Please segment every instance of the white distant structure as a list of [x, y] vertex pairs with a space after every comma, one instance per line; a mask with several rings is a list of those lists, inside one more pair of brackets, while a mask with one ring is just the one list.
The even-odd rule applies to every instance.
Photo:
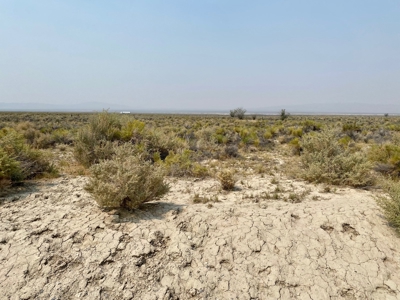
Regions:
[[120, 114], [130, 114], [130, 111], [121, 111]]

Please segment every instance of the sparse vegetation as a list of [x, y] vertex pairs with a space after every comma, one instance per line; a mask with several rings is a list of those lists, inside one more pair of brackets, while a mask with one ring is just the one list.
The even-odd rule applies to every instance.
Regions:
[[399, 177], [400, 173], [400, 146], [392, 143], [386, 143], [382, 145], [372, 145], [369, 151], [368, 156], [371, 161], [376, 163], [374, 169], [378, 172], [390, 176]]
[[[168, 175], [177, 177], [188, 176], [198, 177], [203, 178], [209, 175], [208, 169], [204, 166], [203, 166], [198, 163], [192, 161], [192, 151], [188, 150], [184, 150], [184, 151], [178, 154], [171, 152], [165, 159], [164, 165], [167, 167]], [[157, 156], [157, 161], [161, 163], [161, 161]]]
[[57, 171], [55, 168], [44, 155], [41, 151], [33, 149], [27, 143], [23, 136], [15, 130], [11, 128], [2, 128], [0, 132], [0, 185], [4, 187], [13, 183], [17, 183], [27, 179], [31, 179], [41, 177], [48, 176], [52, 177], [57, 175]]
[[[57, 157], [61, 153], [67, 157], [73, 148], [77, 162], [64, 158], [55, 161], [63, 171], [76, 175], [86, 175], [90, 166], [112, 158], [118, 146], [128, 144], [133, 146], [135, 154], [151, 164], [164, 168], [167, 176], [204, 178], [224, 168], [231, 169], [235, 163], [235, 170], [241, 174], [249, 173], [271, 175], [287, 170], [296, 173], [298, 156], [303, 170], [296, 175], [311, 181], [340, 185], [365, 186], [373, 183], [373, 172], [379, 172], [388, 176], [396, 177], [399, 173], [398, 158], [400, 118], [392, 116], [382, 123], [382, 117], [298, 116], [283, 119], [272, 116], [257, 115], [256, 119], [251, 117], [239, 119], [237, 115], [245, 114], [245, 109], [240, 108], [230, 111], [234, 119], [225, 116], [145, 115], [122, 115], [105, 112], [97, 114], [50, 114], [2, 113], [0, 129], [14, 132], [31, 153], [22, 160], [3, 148], [1, 153], [2, 181], [23, 180], [18, 178], [35, 178], [51, 170], [49, 160], [50, 156], [46, 155], [48, 170], [34, 170], [40, 163], [32, 164], [31, 175], [26, 174], [26, 159], [36, 153], [39, 160], [43, 162], [43, 147]], [[278, 165], [266, 163], [263, 153], [270, 153], [274, 156], [281, 155], [286, 167], [282, 170]], [[329, 139], [321, 139], [333, 125], [339, 128]], [[282, 110], [283, 115], [288, 116], [287, 112]]]
[[348, 185], [358, 187], [371, 185], [373, 182], [373, 177], [371, 173], [371, 163], [366, 158], [365, 154], [360, 152], [353, 152], [351, 149], [343, 147], [338, 141], [338, 131], [334, 129], [327, 129], [317, 133], [309, 134], [303, 137], [301, 145], [303, 150], [301, 157], [303, 167], [303, 171], [302, 175], [306, 180], [314, 182], [323, 182], [338, 185]]
[[388, 196], [378, 196], [377, 201], [378, 205], [382, 208], [385, 216], [389, 224], [394, 227], [394, 228], [400, 235], [400, 186], [399, 182], [390, 180], [383, 181], [383, 188], [387, 195]]

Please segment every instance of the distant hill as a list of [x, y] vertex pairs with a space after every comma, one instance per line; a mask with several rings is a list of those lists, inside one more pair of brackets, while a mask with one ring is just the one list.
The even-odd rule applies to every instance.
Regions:
[[72, 112], [82, 112], [101, 111], [104, 109], [108, 109], [111, 111], [122, 111], [129, 110], [129, 106], [118, 104], [113, 104], [97, 102], [83, 102], [85, 103], [73, 104], [64, 104], [62, 105], [58, 104], [36, 103], [0, 103], [0, 111], [21, 111], [44, 112], [61, 112], [65, 111]]
[[382, 114], [386, 113], [393, 114], [400, 114], [400, 104], [375, 104], [353, 103], [333, 103], [329, 104], [317, 103], [312, 104], [280, 105], [268, 106], [261, 108], [255, 108], [254, 111], [269, 113], [274, 113], [280, 112], [281, 109], [286, 109], [287, 112], [292, 113], [303, 113], [305, 114], [310, 113], [315, 114], [319, 113], [338, 114]]

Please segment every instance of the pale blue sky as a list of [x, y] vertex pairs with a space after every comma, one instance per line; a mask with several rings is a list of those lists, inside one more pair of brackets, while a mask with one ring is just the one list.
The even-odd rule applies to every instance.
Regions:
[[146, 1], [30, 1], [0, 0], [0, 102], [38, 102], [59, 104], [89, 102], [122, 103], [134, 108], [161, 109], [227, 109], [239, 106], [255, 108], [284, 104], [352, 102], [387, 104], [400, 102], [400, 1], [337, 0], [333, 1], [256, 1], [214, 0], [196, 1], [192, 0]]

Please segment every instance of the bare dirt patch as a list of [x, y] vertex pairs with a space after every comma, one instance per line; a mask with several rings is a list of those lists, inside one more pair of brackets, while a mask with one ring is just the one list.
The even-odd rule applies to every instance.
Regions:
[[[370, 192], [344, 188], [332, 193], [318, 194], [321, 187], [265, 176], [248, 176], [231, 192], [222, 192], [215, 180], [175, 180], [169, 193], [159, 201], [146, 204], [133, 212], [123, 211], [101, 211], [84, 188], [86, 177], [64, 178], [40, 185], [29, 191], [8, 197], [0, 207], [0, 299], [273, 299], [400, 299], [400, 241], [387, 226], [378, 209]], [[193, 204], [195, 194], [202, 196], [218, 196], [218, 202]], [[278, 199], [271, 199], [265, 195], [279, 194]]]

